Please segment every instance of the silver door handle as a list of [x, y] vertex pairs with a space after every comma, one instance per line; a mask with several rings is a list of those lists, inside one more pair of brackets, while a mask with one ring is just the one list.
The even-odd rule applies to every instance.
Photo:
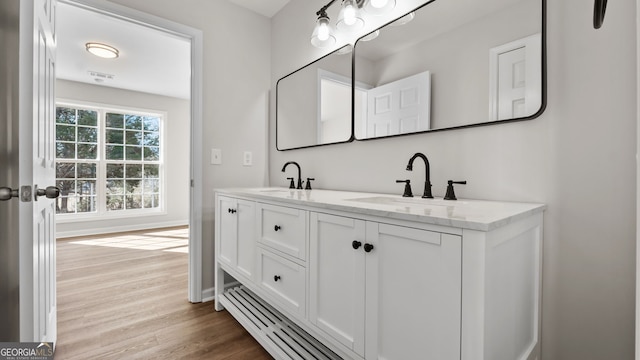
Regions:
[[0, 187], [0, 201], [4, 201], [9, 200], [15, 197], [19, 197], [19, 190], [17, 189], [12, 189], [8, 187]]
[[49, 186], [45, 189], [39, 189], [36, 184], [34, 187], [35, 189], [34, 200], [38, 201], [38, 197], [42, 196], [46, 196], [46, 198], [53, 199], [59, 197], [60, 193], [60, 192], [59, 188], [53, 186]]

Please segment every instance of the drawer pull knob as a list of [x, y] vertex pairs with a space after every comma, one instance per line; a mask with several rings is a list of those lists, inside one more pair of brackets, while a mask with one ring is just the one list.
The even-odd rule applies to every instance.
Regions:
[[277, 225], [275, 225], [274, 228], [275, 231], [279, 231], [281, 228], [281, 226]]
[[363, 244], [359, 241], [355, 240], [352, 243], [353, 250], [354, 249], [359, 249], [362, 245]]
[[229, 213], [233, 214], [237, 212], [237, 211], [238, 210], [229, 208], [228, 211]]
[[274, 281], [276, 282], [280, 280], [282, 278], [278, 275], [275, 275], [274, 277]]
[[366, 253], [370, 252], [374, 249], [374, 245], [367, 243], [365, 244], [364, 245], [364, 249]]

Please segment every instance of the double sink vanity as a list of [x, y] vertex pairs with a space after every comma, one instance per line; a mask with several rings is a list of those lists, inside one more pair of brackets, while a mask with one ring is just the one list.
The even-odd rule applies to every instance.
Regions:
[[394, 195], [325, 190], [304, 190], [280, 188], [217, 189], [215, 199], [215, 310], [227, 309], [276, 359], [461, 359], [465, 360], [538, 359], [540, 350], [540, 290], [543, 205], [537, 204], [485, 201], [408, 198]]
[[[291, 164], [297, 165], [299, 179], [288, 178], [292, 188], [218, 189], [215, 196], [215, 308], [228, 310], [276, 359], [493, 360], [538, 360], [540, 356], [540, 297], [543, 205], [535, 204], [457, 199], [452, 185], [466, 182], [450, 180], [444, 200], [432, 198], [428, 159], [419, 152], [410, 159], [407, 170], [411, 172], [415, 158], [422, 157], [427, 171], [422, 198], [413, 197], [410, 180], [395, 180], [405, 184], [404, 196], [313, 189], [308, 177], [305, 190], [297, 162], [285, 162], [282, 172]], [[276, 84], [275, 143], [277, 151], [313, 148], [329, 145], [535, 119], [545, 110], [545, 0], [425, 1], [420, 6], [346, 45], [279, 79]]]

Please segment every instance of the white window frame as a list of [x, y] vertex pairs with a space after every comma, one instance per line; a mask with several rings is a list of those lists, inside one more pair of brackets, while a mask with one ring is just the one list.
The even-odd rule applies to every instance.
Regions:
[[[56, 221], [60, 223], [66, 223], [124, 218], [166, 215], [166, 204], [167, 200], [166, 187], [165, 151], [166, 143], [166, 124], [168, 120], [167, 112], [163, 111], [110, 104], [90, 102], [67, 99], [57, 99], [54, 107], [67, 107], [98, 112], [98, 152], [97, 159], [83, 159], [77, 160], [69, 158], [69, 162], [76, 162], [97, 163], [96, 194], [96, 212], [84, 213], [64, 213], [56, 214]], [[106, 159], [105, 149], [106, 139], [106, 116], [108, 112], [145, 116], [156, 116], [160, 118], [159, 130], [160, 134], [159, 173], [160, 186], [159, 191], [159, 204], [158, 208], [106, 211], [106, 165], [113, 162]], [[63, 162], [66, 160], [56, 158], [56, 162]]]

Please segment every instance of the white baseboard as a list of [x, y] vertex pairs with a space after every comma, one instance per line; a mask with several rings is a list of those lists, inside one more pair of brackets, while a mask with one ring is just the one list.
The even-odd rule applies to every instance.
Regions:
[[215, 297], [215, 290], [212, 286], [211, 288], [205, 289], [202, 292], [202, 300], [203, 304], [205, 302], [213, 301]]
[[[203, 302], [213, 301], [215, 298], [215, 289], [216, 288], [213, 287], [203, 290], [202, 295], [202, 302], [205, 303]], [[225, 284], [225, 289], [226, 289], [242, 285], [240, 282], [236, 281]]]
[[179, 226], [189, 226], [188, 220], [181, 220], [179, 221], [174, 221], [151, 223], [145, 223], [117, 226], [112, 226], [100, 228], [85, 229], [68, 231], [56, 232], [56, 238], [62, 238], [95, 235], [124, 232], [154, 229]]

